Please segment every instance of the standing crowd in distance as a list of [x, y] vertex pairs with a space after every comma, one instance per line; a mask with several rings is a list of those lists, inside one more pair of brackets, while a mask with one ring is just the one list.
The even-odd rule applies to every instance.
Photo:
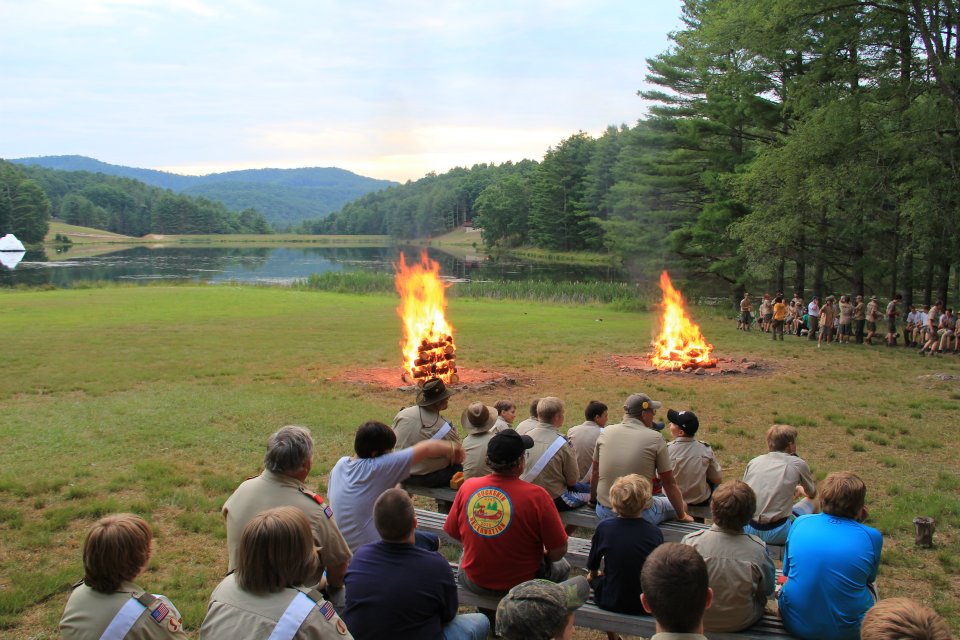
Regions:
[[933, 305], [911, 306], [906, 310], [901, 309], [902, 295], [897, 293], [882, 310], [877, 297], [873, 294], [866, 303], [863, 296], [828, 296], [821, 302], [820, 296], [815, 296], [806, 304], [798, 291], [788, 303], [780, 292], [771, 299], [770, 294], [764, 293], [755, 315], [750, 293], [744, 293], [737, 322], [738, 330], [750, 331], [755, 322], [760, 332], [771, 333], [771, 340], [782, 340], [785, 333], [816, 340], [819, 348], [832, 343], [847, 344], [853, 342], [870, 346], [883, 335], [883, 342], [889, 347], [896, 347], [901, 339], [904, 348], [919, 348], [919, 355], [960, 354], [960, 338], [957, 334], [956, 318], [952, 308], [946, 308], [942, 301], [936, 301]]
[[[778, 584], [768, 545], [784, 545], [783, 584], [777, 596], [784, 627], [797, 638], [824, 640], [907, 638], [941, 640], [951, 637], [948, 627], [932, 610], [900, 597], [877, 602], [875, 585], [883, 541], [880, 532], [867, 525], [866, 486], [856, 474], [837, 470], [818, 484], [798, 452], [796, 428], [774, 424], [766, 434], [767, 452], [749, 461], [743, 479], [725, 481], [711, 446], [696, 439], [701, 424], [693, 411], [669, 409], [669, 445], [655, 419], [661, 403], [640, 392], [626, 398], [621, 422], [610, 425], [608, 406], [595, 400], [586, 405], [585, 421], [562, 434], [566, 405], [556, 396], [533, 400], [529, 417], [513, 428], [516, 406], [512, 402], [471, 403], [460, 417], [465, 437], [442, 414], [454, 392], [436, 379], [419, 388], [416, 404], [398, 412], [392, 427], [373, 420], [356, 429], [353, 455], [340, 458], [328, 477], [330, 504], [304, 484], [312, 468], [314, 441], [306, 427], [286, 426], [269, 437], [262, 474], [241, 483], [224, 504], [228, 574], [213, 591], [199, 633], [201, 638], [295, 640], [316, 638], [483, 639], [493, 633], [508, 640], [570, 639], [576, 610], [590, 597], [603, 610], [656, 617], [657, 640], [677, 637], [703, 638], [704, 631], [739, 631], [758, 622]], [[133, 581], [147, 569], [153, 544], [151, 527], [137, 515], [119, 514], [100, 519], [89, 531], [83, 550], [84, 577], [69, 596], [60, 624], [61, 638], [179, 638], [183, 635], [181, 615], [167, 598], [150, 594]], [[458, 488], [442, 529], [464, 547], [456, 575], [438, 550], [438, 537], [417, 531], [417, 515], [408, 493], [395, 487], [399, 483]], [[591, 543], [586, 576], [569, 577], [568, 536], [560, 512], [591, 507], [599, 520]], [[667, 544], [658, 525], [667, 520], [692, 521], [688, 508], [709, 505], [714, 524]], [[500, 600], [496, 610], [458, 614], [458, 588]]]

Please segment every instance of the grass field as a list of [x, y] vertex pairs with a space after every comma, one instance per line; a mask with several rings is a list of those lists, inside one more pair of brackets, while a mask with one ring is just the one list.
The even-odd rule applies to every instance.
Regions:
[[[141, 585], [171, 597], [184, 614], [187, 629], [195, 636], [210, 592], [226, 570], [225, 533], [218, 509], [237, 483], [258, 472], [266, 436], [282, 424], [297, 423], [310, 426], [319, 445], [311, 482], [325, 492], [326, 473], [339, 457], [350, 452], [354, 427], [369, 418], [389, 421], [397, 410], [413, 400], [408, 394], [343, 381], [344, 370], [396, 364], [400, 331], [395, 297], [259, 287], [158, 286], [28, 292], [0, 291], [0, 333], [3, 337], [0, 420], [0, 635], [6, 638], [52, 638], [71, 584], [81, 577], [80, 545], [91, 520], [111, 511], [134, 511], [149, 519], [158, 535], [156, 553]], [[701, 418], [701, 436], [716, 448], [727, 477], [740, 476], [749, 458], [764, 452], [763, 433], [775, 421], [799, 427], [799, 449], [820, 479], [832, 470], [853, 469], [867, 480], [871, 523], [886, 534], [880, 588], [882, 596], [907, 595], [931, 604], [960, 629], [960, 555], [960, 474], [956, 466], [960, 381], [924, 377], [937, 372], [960, 377], [960, 357], [919, 358], [913, 350], [843, 346], [819, 351], [806, 339], [772, 343], [764, 334], [736, 332], [733, 321], [705, 313], [704, 330], [724, 357], [747, 357], [765, 364], [759, 376], [708, 377], [682, 375], [647, 377], [617, 372], [609, 355], [643, 353], [650, 338], [652, 316], [600, 306], [564, 306], [530, 302], [479, 300], [461, 297], [452, 299], [448, 316], [456, 329], [459, 365], [513, 373], [520, 384], [477, 396], [466, 392], [454, 397], [447, 415], [456, 421], [470, 400], [514, 399], [522, 408], [533, 398], [552, 393], [566, 399], [569, 425], [576, 424], [584, 403], [595, 397], [616, 408], [630, 392], [646, 391], [670, 407], [694, 409]], [[934, 550], [914, 548], [912, 518], [930, 515], [938, 520]]]

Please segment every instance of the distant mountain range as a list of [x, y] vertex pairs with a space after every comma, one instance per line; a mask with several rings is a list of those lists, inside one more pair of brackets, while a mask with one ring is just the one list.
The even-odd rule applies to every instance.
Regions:
[[194, 196], [198, 196], [221, 202], [229, 208], [238, 211], [248, 208], [256, 208], [273, 226], [282, 228], [300, 223], [304, 220], [321, 218], [332, 212], [340, 210], [345, 204], [372, 192], [396, 185], [396, 182], [365, 177], [337, 168], [257, 169], [208, 174], [203, 176], [190, 176], [160, 171], [109, 164], [92, 158], [76, 155], [64, 155], [10, 159], [10, 162], [66, 171], [84, 171], [135, 179], [147, 184]]

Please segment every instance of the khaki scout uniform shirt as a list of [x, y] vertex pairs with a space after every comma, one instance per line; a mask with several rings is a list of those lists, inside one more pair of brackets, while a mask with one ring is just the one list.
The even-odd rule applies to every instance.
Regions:
[[[565, 442], [531, 483], [543, 487], [553, 500], [557, 498], [578, 482], [580, 477], [575, 454], [573, 448], [569, 442]], [[534, 445], [529, 451], [529, 456], [526, 462], [526, 470], [531, 469], [550, 446], [559, 437], [563, 437], [554, 426], [542, 422], [526, 434], [533, 439]]]
[[[133, 597], [143, 594], [144, 590], [132, 582], [123, 582], [117, 592], [107, 594], [99, 592], [84, 584], [75, 588], [68, 599], [60, 624], [60, 636], [62, 640], [84, 640], [100, 637], [123, 606]], [[146, 607], [124, 638], [131, 640], [178, 640], [186, 637], [182, 632], [182, 620], [179, 612], [166, 598], [160, 597], [147, 609]], [[170, 610], [158, 620], [149, 614], [164, 604]]]
[[521, 435], [525, 435], [529, 433], [532, 429], [536, 427], [540, 424], [538, 419], [533, 417], [529, 417], [518, 424], [516, 428], [517, 433]]
[[792, 511], [796, 486], [801, 484], [809, 496], [815, 493], [815, 483], [808, 465], [801, 457], [783, 452], [771, 452], [755, 458], [748, 463], [743, 479], [756, 493], [757, 506], [754, 521], [762, 524], [766, 524], [789, 517]]
[[[447, 422], [437, 411], [415, 405], [401, 410], [395, 417], [392, 427], [397, 437], [396, 450], [411, 447], [420, 442], [430, 440], [443, 426]], [[410, 475], [425, 475], [445, 468], [451, 465], [448, 456], [442, 456], [423, 459], [411, 467]], [[455, 426], [451, 423], [451, 430], [442, 438], [459, 444], [460, 438]]]
[[[215, 589], [211, 597], [206, 614], [200, 630], [200, 637], [206, 640], [236, 640], [242, 638], [268, 639], [287, 608], [300, 591], [288, 587], [277, 593], [255, 594], [243, 591], [236, 583], [234, 575], [228, 575]], [[352, 637], [343, 621], [328, 602], [321, 600], [307, 616], [291, 640], [340, 640]]]
[[581, 480], [586, 482], [590, 481], [589, 473], [591, 468], [596, 441], [603, 429], [596, 423], [592, 421], [586, 421], [580, 425], [570, 428], [567, 435], [576, 455], [579, 473]]
[[236, 557], [243, 528], [260, 512], [274, 507], [293, 506], [302, 510], [309, 520], [315, 543], [319, 547], [321, 563], [315, 584], [319, 581], [325, 566], [337, 567], [350, 560], [352, 554], [333, 518], [333, 510], [320, 497], [306, 489], [305, 485], [292, 477], [264, 470], [261, 475], [243, 482], [225, 503], [222, 510], [226, 522], [229, 557], [229, 571], [236, 569]]
[[721, 469], [710, 446], [691, 437], [682, 436], [675, 439], [668, 444], [668, 452], [672, 461], [674, 476], [677, 481], [685, 502], [689, 504], [699, 504], [709, 499], [711, 495], [708, 480], [716, 485], [722, 482]]
[[483, 476], [492, 473], [492, 470], [487, 466], [486, 461], [487, 445], [495, 434], [493, 430], [490, 431], [476, 434], [470, 434], [465, 437], [463, 441], [463, 446], [466, 455], [463, 464], [463, 471], [464, 479]]
[[775, 566], [767, 551], [765, 543], [756, 537], [742, 532], [725, 530], [714, 525], [708, 530], [702, 530], [686, 535], [681, 543], [694, 547], [704, 559], [708, 568], [709, 583], [714, 592], [713, 604], [704, 614], [704, 626], [708, 631], [729, 632], [742, 630], [756, 623], [764, 614], [767, 597], [773, 593], [775, 584]]
[[672, 471], [672, 465], [669, 455], [667, 445], [660, 433], [649, 428], [638, 419], [631, 416], [625, 416], [622, 423], [606, 427], [598, 438], [594, 453], [594, 461], [599, 464], [599, 478], [597, 490], [597, 501], [605, 507], [610, 508], [609, 491], [613, 483], [620, 477], [635, 473], [652, 481], [658, 471]]

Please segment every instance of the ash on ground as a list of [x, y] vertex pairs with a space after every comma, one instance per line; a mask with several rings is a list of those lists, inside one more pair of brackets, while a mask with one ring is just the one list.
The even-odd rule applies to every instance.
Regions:
[[[402, 369], [398, 367], [381, 367], [349, 370], [342, 373], [336, 379], [354, 383], [407, 392], [412, 392], [417, 389], [417, 385], [408, 385], [402, 378]], [[447, 386], [462, 391], [481, 391], [502, 386], [512, 386], [518, 383], [517, 378], [510, 374], [482, 368], [475, 369], [458, 367], [459, 382]]]
[[756, 375], [764, 372], [768, 367], [759, 361], [746, 358], [717, 358], [716, 366], [703, 368], [699, 367], [694, 367], [675, 370], [662, 370], [655, 367], [651, 364], [650, 355], [612, 355], [611, 359], [616, 367], [620, 372], [655, 376], [700, 376], [715, 377], [743, 375]]

